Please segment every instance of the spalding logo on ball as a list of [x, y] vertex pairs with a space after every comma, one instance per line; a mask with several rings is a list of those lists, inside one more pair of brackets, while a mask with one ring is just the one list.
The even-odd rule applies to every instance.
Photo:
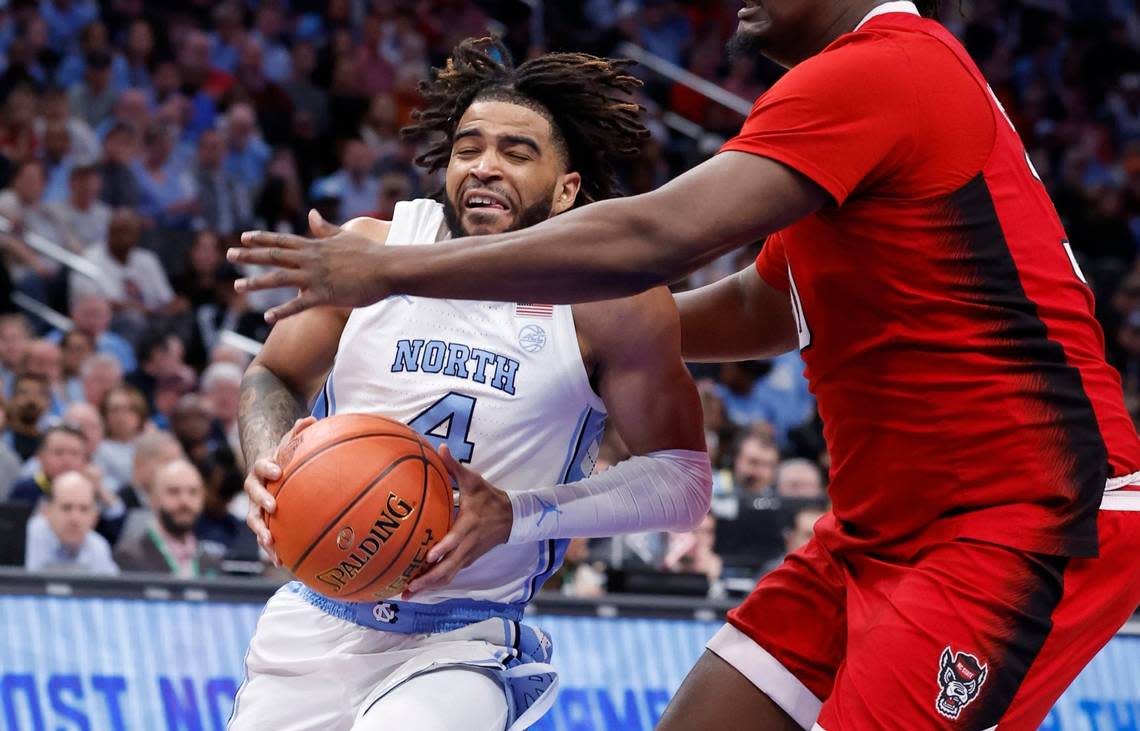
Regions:
[[442, 461], [427, 441], [408, 426], [384, 417], [360, 414], [345, 414], [328, 417], [308, 427], [286, 445], [278, 456], [282, 476], [266, 486], [278, 503], [268, 522], [278, 557], [300, 581], [321, 594], [345, 601], [377, 601], [398, 595], [426, 568], [426, 554], [451, 527], [453, 500], [450, 480]]

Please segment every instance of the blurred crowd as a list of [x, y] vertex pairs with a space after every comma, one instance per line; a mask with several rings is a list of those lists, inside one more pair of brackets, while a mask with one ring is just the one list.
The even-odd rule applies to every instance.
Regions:
[[[397, 134], [419, 102], [418, 82], [464, 37], [497, 34], [520, 60], [546, 51], [577, 50], [616, 56], [627, 41], [750, 102], [781, 76], [781, 69], [761, 59], [727, 59], [723, 45], [735, 27], [739, 0], [585, 0], [571, 3], [511, 0], [169, 0], [0, 0], [0, 464], [0, 509], [27, 516], [21, 559], [30, 570], [76, 566], [93, 572], [156, 571], [187, 577], [267, 570], [244, 520], [243, 471], [235, 425], [240, 377], [250, 357], [246, 343], [266, 338], [262, 312], [291, 296], [289, 291], [237, 295], [232, 282], [244, 274], [226, 263], [222, 252], [246, 228], [304, 233], [310, 206], [337, 223], [361, 215], [389, 218], [397, 201], [436, 193], [441, 182], [415, 167], [416, 150]], [[1018, 129], [1065, 223], [1076, 256], [1096, 295], [1110, 361], [1121, 371], [1130, 410], [1140, 415], [1140, 15], [1133, 0], [1090, 2], [965, 0], [944, 6], [942, 20], [964, 40]], [[575, 595], [656, 589], [717, 596], [742, 592], [806, 538], [826, 505], [827, 451], [797, 353], [770, 361], [695, 367], [716, 479], [712, 512], [696, 532], [573, 542], [553, 587]], [[621, 174], [628, 194], [650, 190], [711, 154], [744, 121], [741, 115], [645, 67], [635, 67], [651, 136]], [[712, 263], [681, 286], [698, 286], [749, 264], [759, 245]], [[611, 434], [599, 459], [599, 470], [626, 456], [619, 437]]]

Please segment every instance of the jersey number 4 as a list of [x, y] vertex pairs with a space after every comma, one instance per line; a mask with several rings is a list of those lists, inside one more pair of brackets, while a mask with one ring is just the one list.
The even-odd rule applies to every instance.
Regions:
[[474, 445], [468, 438], [473, 413], [476, 403], [476, 398], [455, 392], [449, 392], [409, 422], [409, 426], [421, 434], [437, 449], [445, 443], [457, 461], [464, 463], [471, 462]]

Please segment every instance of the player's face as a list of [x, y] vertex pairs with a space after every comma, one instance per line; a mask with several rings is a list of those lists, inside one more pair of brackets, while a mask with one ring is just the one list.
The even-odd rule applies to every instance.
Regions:
[[537, 112], [517, 104], [499, 101], [477, 101], [468, 108], [457, 127], [445, 181], [447, 220], [454, 236], [495, 234], [527, 227], [572, 208], [581, 180], [576, 172], [565, 172], [565, 162], [553, 142], [550, 123]]
[[814, 0], [743, 0], [743, 6], [738, 12], [739, 21], [736, 33], [729, 43], [729, 54], [745, 56], [763, 55], [788, 68], [818, 51], [833, 37], [833, 25], [839, 18], [845, 2], [822, 4]]

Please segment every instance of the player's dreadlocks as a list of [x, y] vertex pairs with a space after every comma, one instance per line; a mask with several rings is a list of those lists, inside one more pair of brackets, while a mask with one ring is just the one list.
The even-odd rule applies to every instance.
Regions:
[[465, 39], [454, 50], [443, 69], [433, 69], [430, 79], [419, 84], [425, 105], [413, 115], [415, 123], [401, 131], [406, 138], [429, 143], [415, 162], [433, 172], [447, 166], [456, 129], [467, 108], [477, 100], [505, 101], [522, 105], [539, 113], [551, 123], [553, 141], [565, 158], [569, 169], [582, 175], [581, 189], [575, 206], [620, 195], [613, 161], [635, 155], [648, 132], [640, 118], [640, 107], [628, 97], [642, 82], [624, 71], [630, 61], [605, 59], [582, 53], [554, 53], [537, 57], [515, 67], [505, 46], [497, 38]]

